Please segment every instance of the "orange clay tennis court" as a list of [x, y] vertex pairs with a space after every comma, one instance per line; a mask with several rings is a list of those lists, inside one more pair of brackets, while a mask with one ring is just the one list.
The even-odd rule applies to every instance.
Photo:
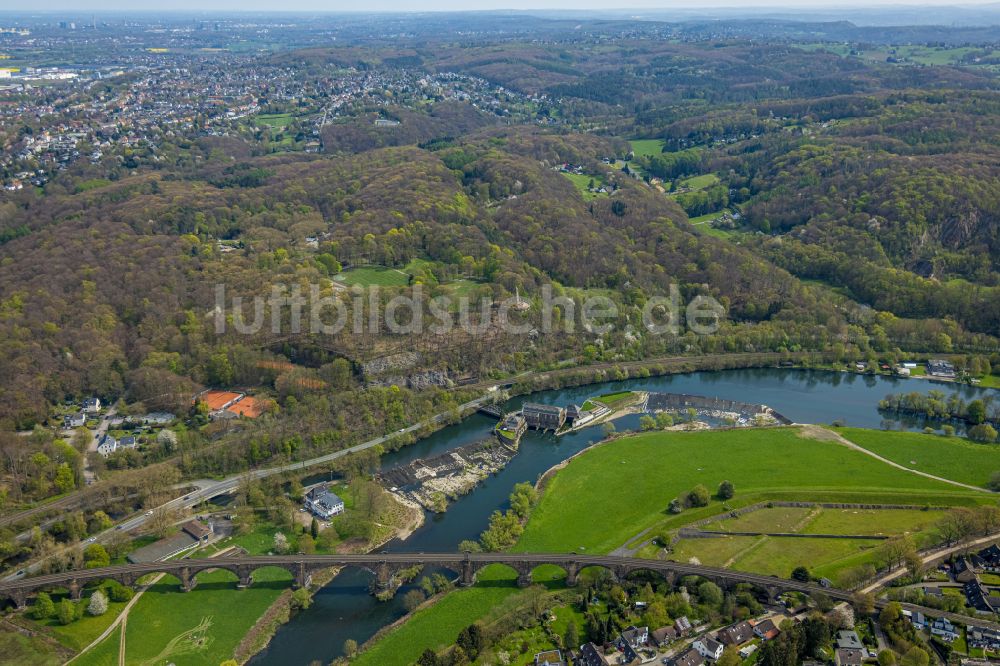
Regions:
[[227, 404], [240, 397], [239, 393], [226, 391], [210, 390], [201, 395], [198, 399], [206, 404], [211, 412], [221, 409]]
[[227, 411], [241, 415], [250, 418], [256, 418], [264, 411], [265, 405], [263, 401], [254, 398], [250, 396], [246, 396], [241, 400], [227, 408]]

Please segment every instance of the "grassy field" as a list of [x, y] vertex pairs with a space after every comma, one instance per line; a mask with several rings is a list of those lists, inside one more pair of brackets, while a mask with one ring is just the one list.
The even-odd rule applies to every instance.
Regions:
[[19, 666], [57, 666], [63, 662], [59, 655], [51, 646], [40, 639], [28, 637], [12, 631], [5, 631], [0, 633], [0, 663], [7, 664], [15, 664]]
[[[805, 564], [818, 575], [832, 577], [842, 568], [869, 561], [879, 541], [856, 539], [840, 540], [761, 536], [680, 540], [670, 558], [682, 561], [697, 561], [703, 564], [724, 566], [787, 577], [796, 566]], [[919, 540], [933, 535], [935, 523], [941, 518], [942, 512], [929, 510], [872, 510], [775, 507], [762, 509], [740, 517], [710, 524], [705, 528], [711, 530], [753, 532], [786, 532], [802, 534], [826, 534], [891, 536], [906, 533], [914, 534]]]
[[236, 589], [234, 574], [221, 570], [203, 573], [198, 576], [198, 590], [188, 593], [180, 591], [177, 581], [167, 576], [147, 591], [130, 612], [126, 634], [126, 663], [151, 666], [171, 662], [189, 664], [215, 665], [231, 657], [234, 649], [247, 631], [290, 583], [290, 575], [283, 570], [263, 569], [254, 573], [254, 585], [246, 589]]
[[[796, 428], [725, 431], [650, 433], [624, 438], [596, 448], [573, 460], [553, 478], [528, 523], [517, 548], [526, 551], [582, 550], [588, 552], [609, 552], [643, 529], [678, 525], [725, 510], [714, 498], [706, 508], [671, 516], [665, 511], [671, 500], [699, 483], [714, 491], [723, 479], [735, 483], [738, 500], [745, 503], [766, 498], [853, 501], [886, 501], [914, 503], [965, 503], [986, 500], [970, 492], [899, 470], [836, 443], [802, 438]], [[593, 516], [614, 515], [615, 519], [595, 528]], [[597, 492], [604, 487], [614, 492]]]
[[481, 570], [476, 587], [452, 591], [434, 605], [416, 612], [400, 627], [378, 642], [352, 662], [357, 666], [410, 666], [427, 647], [435, 649], [452, 644], [461, 630], [476, 619], [484, 616], [493, 608], [520, 591], [516, 586], [516, 574], [507, 568], [495, 566]]
[[712, 539], [687, 539], [679, 541], [670, 557], [676, 561], [685, 562], [696, 562], [709, 566], [723, 566], [762, 540], [762, 537], [747, 537], [738, 536]]
[[[44, 622], [49, 628], [50, 633], [62, 644], [77, 652], [88, 645], [100, 635], [114, 620], [125, 606], [125, 602], [108, 602], [108, 612], [100, 616], [92, 616], [86, 613], [79, 619], [68, 625], [61, 625], [54, 618]], [[81, 603], [87, 604], [90, 596], [86, 595]]]
[[680, 186], [693, 190], [699, 190], [708, 188], [718, 183], [719, 179], [717, 175], [709, 173], [691, 177], [683, 180], [680, 182]]
[[930, 529], [941, 517], [942, 511], [907, 510], [824, 509], [800, 531], [805, 534], [889, 535], [895, 535], [905, 533], [919, 533]]
[[609, 196], [607, 193], [590, 192], [589, 188], [592, 180], [597, 189], [605, 184], [601, 177], [584, 174], [564, 173], [562, 174], [571, 181], [586, 201], [597, 198]]
[[255, 117], [255, 124], [258, 126], [266, 126], [279, 129], [282, 129], [292, 122], [293, 116], [289, 113], [283, 113], [281, 114], [260, 114]]
[[881, 431], [847, 428], [842, 428], [837, 431], [851, 441], [885, 458], [907, 467], [964, 483], [985, 487], [993, 472], [1000, 470], [1000, 447], [995, 445], [977, 444], [961, 438], [911, 432]]
[[119, 662], [119, 651], [121, 630], [120, 625], [102, 642], [94, 648], [72, 662], [75, 666], [117, 666]]
[[340, 273], [333, 279], [345, 285], [366, 287], [375, 286], [389, 287], [404, 286], [409, 283], [410, 275], [398, 269], [379, 266], [367, 266], [349, 269]]
[[810, 508], [776, 507], [778, 508], [767, 508], [745, 514], [737, 518], [723, 520], [706, 525], [703, 529], [715, 531], [746, 532], [798, 532], [804, 522], [816, 511]]
[[660, 155], [663, 151], [664, 141], [660, 139], [638, 139], [629, 141], [632, 151], [635, 157], [650, 156]]

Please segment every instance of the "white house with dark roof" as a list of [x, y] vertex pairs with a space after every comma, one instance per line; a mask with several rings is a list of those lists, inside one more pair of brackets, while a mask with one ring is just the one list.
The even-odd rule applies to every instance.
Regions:
[[336, 515], [343, 513], [345, 509], [345, 505], [343, 500], [323, 486], [317, 486], [309, 491], [304, 498], [304, 504], [306, 509], [318, 517], [327, 520]]
[[724, 646], [713, 638], [709, 636], [705, 635], [694, 641], [692, 647], [701, 655], [707, 659], [715, 661], [721, 658], [724, 650]]

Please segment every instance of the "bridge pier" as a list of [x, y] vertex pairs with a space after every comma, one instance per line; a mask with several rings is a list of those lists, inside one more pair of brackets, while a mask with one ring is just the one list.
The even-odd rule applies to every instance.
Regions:
[[249, 566], [243, 565], [237, 565], [237, 572], [238, 579], [237, 588], [240, 589], [244, 589], [250, 587], [252, 584], [252, 570]]
[[518, 573], [516, 585], [520, 588], [526, 588], [532, 586], [532, 566], [526, 563], [516, 567], [517, 573]]
[[180, 586], [182, 591], [189, 592], [194, 589], [197, 583], [196, 576], [191, 571], [190, 567], [183, 567], [178, 574], [181, 584]]
[[80, 601], [82, 594], [82, 587], [76, 579], [72, 579], [67, 586], [69, 591], [70, 597], [73, 601]]
[[305, 563], [299, 562], [295, 568], [293, 585], [296, 589], [308, 587], [311, 583], [311, 575], [306, 568]]
[[392, 586], [392, 581], [394, 573], [386, 561], [380, 561], [375, 569], [376, 578], [375, 583], [375, 587], [376, 593], [386, 592], [390, 590]]
[[459, 582], [460, 586], [467, 587], [474, 585], [475, 581], [475, 572], [473, 568], [471, 560], [467, 556], [462, 564], [461, 577]]
[[578, 583], [579, 569], [578, 564], [574, 562], [565, 564], [566, 576], [566, 583], [567, 587], [576, 587]]
[[23, 590], [12, 590], [9, 597], [15, 605], [16, 610], [25, 610], [27, 606], [28, 593]]

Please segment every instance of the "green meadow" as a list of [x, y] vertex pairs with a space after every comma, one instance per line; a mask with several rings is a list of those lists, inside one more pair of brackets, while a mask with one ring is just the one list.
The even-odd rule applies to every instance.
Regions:
[[[965, 504], [983, 501], [989, 497], [897, 469], [833, 441], [821, 441], [801, 436], [798, 427], [720, 431], [647, 433], [623, 438], [594, 448], [574, 459], [551, 480], [527, 525], [517, 548], [523, 551], [556, 551], [607, 552], [619, 547], [643, 529], [675, 526], [724, 511], [724, 504], [713, 497], [708, 507], [673, 515], [666, 512], [671, 500], [701, 483], [714, 492], [723, 479], [734, 482], [737, 494], [731, 505], [771, 499], [871, 502]], [[615, 516], [615, 520], [595, 527], [593, 517], [600, 515]]]
[[663, 151], [664, 142], [660, 139], [638, 139], [629, 141], [632, 151], [635, 157], [651, 156], [660, 155]]
[[1000, 446], [975, 443], [960, 437], [946, 437], [941, 435], [916, 432], [881, 431], [852, 428], [841, 428], [836, 431], [856, 444], [900, 465], [923, 472], [963, 483], [985, 487], [993, 473], [1000, 470]]

